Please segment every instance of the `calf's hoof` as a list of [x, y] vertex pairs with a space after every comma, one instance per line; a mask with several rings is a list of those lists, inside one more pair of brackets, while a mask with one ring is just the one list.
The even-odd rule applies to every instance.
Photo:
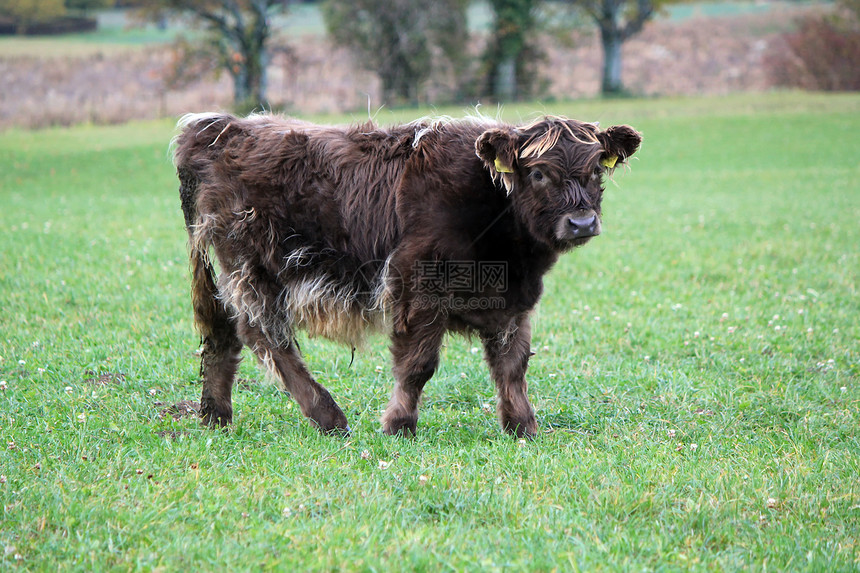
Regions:
[[400, 435], [407, 438], [413, 438], [416, 436], [417, 428], [417, 419], [406, 417], [399, 418], [383, 421], [383, 433], [387, 435]]
[[351, 430], [344, 416], [343, 420], [335, 424], [330, 424], [322, 425], [317, 421], [312, 419], [311, 421], [323, 435], [348, 438], [351, 434]]
[[346, 417], [337, 405], [332, 400], [332, 404], [328, 407], [317, 408], [309, 417], [310, 421], [314, 424], [321, 433], [325, 435], [341, 436], [348, 437], [350, 434], [350, 429]]
[[533, 439], [537, 434], [537, 423], [535, 418], [532, 416], [524, 419], [511, 419], [503, 420], [502, 423], [503, 429], [508, 433], [518, 438]]
[[224, 428], [232, 423], [232, 410], [228, 411], [224, 411], [218, 412], [205, 409], [202, 409], [200, 414], [201, 424], [210, 428]]
[[317, 426], [318, 430], [324, 435], [336, 437], [349, 438], [351, 435], [351, 428], [347, 425], [344, 427], [337, 427], [326, 429]]

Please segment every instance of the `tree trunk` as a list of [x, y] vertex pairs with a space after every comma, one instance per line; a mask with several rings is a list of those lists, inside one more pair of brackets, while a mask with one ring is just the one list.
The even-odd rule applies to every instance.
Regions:
[[231, 69], [231, 74], [233, 79], [234, 89], [234, 106], [238, 109], [244, 107], [249, 99], [249, 94], [247, 82], [247, 67], [243, 64], [236, 64]]
[[394, 105], [397, 99], [397, 89], [395, 79], [392, 74], [385, 71], [380, 71], [379, 73], [382, 86], [381, 87], [382, 92], [381, 96], [383, 105], [390, 106]]
[[241, 61], [237, 62], [231, 69], [234, 86], [234, 104], [240, 112], [250, 111], [266, 105], [266, 87], [267, 80], [266, 73], [267, 57], [264, 49], [257, 51], [248, 51], [240, 56]]
[[231, 67], [234, 83], [234, 104], [241, 112], [248, 112], [265, 107], [267, 103], [266, 97], [267, 79], [268, 52], [266, 44], [268, 39], [269, 31], [268, 23], [264, 4], [252, 3], [252, 21], [244, 25], [239, 20], [233, 30], [234, 56], [237, 60]]
[[419, 101], [419, 87], [421, 74], [410, 67], [411, 63], [400, 54], [396, 54], [394, 62], [389, 62], [377, 72], [382, 84], [382, 104], [389, 106], [417, 106]]
[[535, 78], [527, 59], [530, 50], [533, 43], [532, 38], [536, 27], [535, 10], [538, 0], [491, 0], [494, 17], [492, 37], [488, 45], [485, 60], [489, 65], [489, 70], [487, 87], [497, 101], [515, 101], [529, 93]]
[[516, 56], [508, 56], [501, 59], [496, 65], [494, 76], [493, 92], [498, 101], [515, 101], [517, 97]]
[[266, 97], [267, 77], [266, 73], [267, 57], [264, 49], [257, 51], [246, 51], [241, 57], [241, 61], [234, 65], [231, 71], [234, 85], [234, 104], [239, 111], [248, 112], [265, 106], [267, 102]]
[[266, 94], [267, 88], [267, 74], [268, 56], [266, 48], [261, 42], [254, 51], [253, 57], [249, 54], [250, 61], [248, 65], [247, 82], [248, 104], [257, 107], [263, 106], [267, 104]]
[[612, 25], [601, 25], [601, 38], [604, 56], [602, 82], [602, 93], [605, 95], [615, 95], [619, 94], [623, 91], [623, 87], [621, 79], [621, 65], [622, 61], [621, 56], [622, 41], [621, 34]]

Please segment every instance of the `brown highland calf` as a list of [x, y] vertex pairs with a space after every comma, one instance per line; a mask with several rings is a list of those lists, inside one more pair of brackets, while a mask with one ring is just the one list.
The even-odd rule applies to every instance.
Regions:
[[[530, 354], [530, 313], [540, 298], [543, 278], [562, 253], [601, 233], [602, 178], [636, 152], [642, 138], [631, 126], [617, 126], [602, 131], [594, 124], [550, 116], [519, 127], [481, 118], [424, 121], [384, 129], [371, 124], [348, 127], [326, 127], [264, 114], [243, 118], [216, 114], [185, 115], [174, 145], [182, 206], [189, 235], [194, 316], [203, 341], [201, 416], [208, 425], [227, 425], [232, 419], [231, 391], [243, 344], [247, 345], [322, 432], [349, 432], [348, 421], [327, 390], [312, 378], [302, 359], [295, 335], [299, 329], [357, 346], [368, 328], [384, 329], [390, 334], [395, 386], [382, 420], [384, 433], [415, 435], [421, 391], [438, 366], [440, 346], [447, 330], [479, 334], [498, 393], [498, 413], [503, 429], [518, 436], [531, 436], [538, 430], [524, 380]], [[212, 249], [221, 269], [217, 274], [208, 256]]]

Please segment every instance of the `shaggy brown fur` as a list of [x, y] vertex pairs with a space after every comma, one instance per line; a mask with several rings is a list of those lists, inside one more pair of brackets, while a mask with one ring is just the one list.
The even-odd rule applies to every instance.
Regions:
[[[284, 389], [296, 399], [304, 414], [324, 432], [348, 431], [347, 420], [327, 390], [313, 379], [303, 362], [294, 335], [300, 330], [357, 345], [368, 328], [384, 328], [390, 333], [395, 388], [382, 420], [385, 433], [415, 434], [421, 390], [437, 368], [442, 338], [447, 331], [478, 333], [498, 392], [498, 412], [503, 429], [518, 436], [534, 435], [537, 427], [524, 379], [530, 352], [530, 314], [542, 292], [542, 278], [561, 254], [599, 234], [603, 176], [638, 150], [641, 135], [626, 125], [600, 131], [596, 125], [552, 116], [518, 127], [478, 118], [455, 121], [422, 121], [383, 129], [370, 124], [348, 127], [325, 127], [268, 115], [239, 118], [214, 113], [183, 117], [175, 151], [182, 206], [189, 233], [195, 320], [203, 338], [201, 415], [206, 423], [225, 425], [232, 420], [231, 391], [243, 344], [249, 346]], [[217, 275], [208, 257], [212, 250], [221, 268]]]

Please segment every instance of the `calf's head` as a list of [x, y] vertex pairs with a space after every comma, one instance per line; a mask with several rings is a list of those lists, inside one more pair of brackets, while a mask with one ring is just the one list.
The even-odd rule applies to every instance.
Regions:
[[546, 117], [521, 127], [500, 127], [489, 129], [476, 139], [476, 152], [496, 181], [500, 180], [508, 192], [517, 216], [535, 238], [557, 250], [564, 250], [583, 244], [601, 232], [601, 203], [603, 191], [603, 178], [635, 153], [641, 143], [641, 135], [631, 127], [624, 125], [611, 127], [601, 132], [597, 125], [558, 117]]

